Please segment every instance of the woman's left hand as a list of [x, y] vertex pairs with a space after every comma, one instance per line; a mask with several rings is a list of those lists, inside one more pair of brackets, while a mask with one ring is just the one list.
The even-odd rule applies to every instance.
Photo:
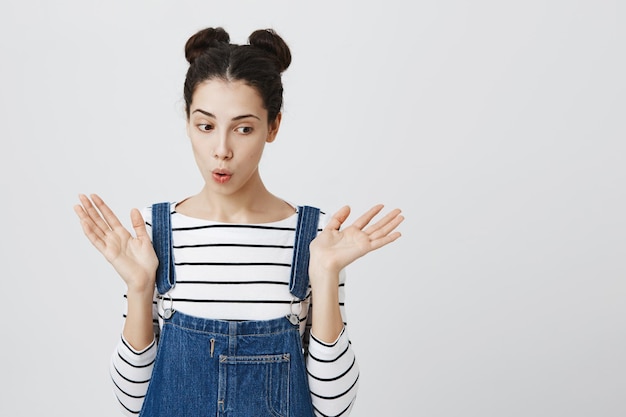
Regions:
[[400, 209], [394, 209], [375, 223], [370, 225], [374, 217], [383, 209], [384, 205], [380, 204], [373, 207], [363, 214], [352, 224], [344, 229], [339, 230], [348, 217], [351, 211], [349, 206], [345, 206], [335, 213], [321, 233], [311, 242], [309, 271], [311, 276], [317, 275], [316, 271], [324, 275], [330, 273], [334, 275], [357, 259], [394, 241], [402, 235], [395, 230], [404, 219]]

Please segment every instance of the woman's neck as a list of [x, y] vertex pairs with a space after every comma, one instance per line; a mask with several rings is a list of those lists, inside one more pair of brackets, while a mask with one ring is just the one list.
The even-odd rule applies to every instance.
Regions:
[[224, 195], [211, 192], [205, 188], [198, 193], [180, 202], [176, 207], [176, 211], [184, 215], [191, 217], [227, 223], [254, 224], [275, 222], [286, 218], [293, 214], [295, 209], [283, 200], [272, 194], [264, 187], [253, 194], [249, 193], [238, 195]]

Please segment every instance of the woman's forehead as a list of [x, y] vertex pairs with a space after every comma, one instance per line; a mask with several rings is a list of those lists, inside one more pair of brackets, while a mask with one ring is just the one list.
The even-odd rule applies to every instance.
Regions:
[[264, 107], [262, 99], [257, 90], [240, 80], [230, 81], [219, 79], [211, 79], [199, 84], [194, 92], [190, 110], [193, 114], [194, 110], [200, 109], [209, 112], [217, 117], [220, 115], [231, 117], [243, 114], [253, 114], [258, 115], [267, 113]]

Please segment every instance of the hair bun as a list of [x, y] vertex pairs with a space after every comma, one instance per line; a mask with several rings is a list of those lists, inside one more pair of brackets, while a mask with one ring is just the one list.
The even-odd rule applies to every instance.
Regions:
[[221, 27], [215, 28], [207, 28], [199, 31], [189, 38], [185, 45], [185, 58], [191, 65], [199, 55], [200, 56], [206, 49], [217, 46], [218, 43], [224, 43], [228, 44], [230, 40], [229, 34]]
[[289, 48], [283, 39], [272, 29], [260, 29], [255, 31], [249, 36], [248, 41], [251, 46], [262, 49], [270, 54], [275, 60], [277, 64], [279, 72], [285, 71], [289, 66], [291, 62], [291, 54]]

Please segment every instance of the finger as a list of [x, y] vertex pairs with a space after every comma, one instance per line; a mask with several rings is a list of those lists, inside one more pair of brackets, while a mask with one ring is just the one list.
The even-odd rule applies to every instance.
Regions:
[[[82, 205], [75, 205], [74, 210], [80, 219], [83, 230], [87, 227], [90, 233], [95, 233], [98, 237], [103, 239], [106, 231], [102, 230], [102, 225], [97, 225], [93, 218], [94, 214], [90, 214], [88, 210], [95, 211], [95, 210], [87, 198], [83, 195], [79, 195]], [[108, 225], [104, 225], [107, 231], [108, 229]]]
[[382, 218], [375, 223], [371, 225], [364, 229], [365, 233], [372, 234], [386, 226], [390, 223], [397, 219], [401, 212], [401, 210], [396, 208], [388, 213]]
[[396, 240], [400, 237], [401, 237], [401, 233], [396, 231], [388, 235], [378, 239], [372, 241], [371, 244], [371, 249], [372, 251], [380, 248]]
[[149, 238], [146, 227], [145, 222], [139, 210], [135, 208], [131, 210], [131, 220], [132, 226], [136, 233], [136, 237], [141, 239], [145, 238]]
[[105, 244], [101, 236], [102, 232], [95, 225], [86, 213], [83, 207], [79, 205], [75, 205], [74, 210], [80, 219], [81, 226], [83, 231], [85, 235], [88, 239], [98, 250], [103, 251], [105, 247]]
[[99, 234], [103, 235], [112, 228], [105, 222], [100, 213], [92, 203], [92, 201], [86, 196], [80, 193], [79, 198], [85, 212], [93, 224], [99, 229]]
[[339, 230], [341, 226], [349, 216], [351, 210], [349, 206], [346, 205], [339, 209], [332, 217], [327, 224], [324, 230]]
[[96, 194], [92, 194], [92, 199], [96, 205], [96, 206], [104, 218], [107, 224], [110, 226], [111, 230], [116, 230], [123, 229], [125, 230], [118, 218], [103, 200]]
[[398, 214], [388, 222], [374, 232], [370, 234], [370, 239], [374, 240], [390, 235], [404, 220], [404, 216]]
[[352, 225], [360, 229], [362, 229], [383, 209], [384, 205], [382, 204], [378, 204], [371, 208], [357, 219]]

